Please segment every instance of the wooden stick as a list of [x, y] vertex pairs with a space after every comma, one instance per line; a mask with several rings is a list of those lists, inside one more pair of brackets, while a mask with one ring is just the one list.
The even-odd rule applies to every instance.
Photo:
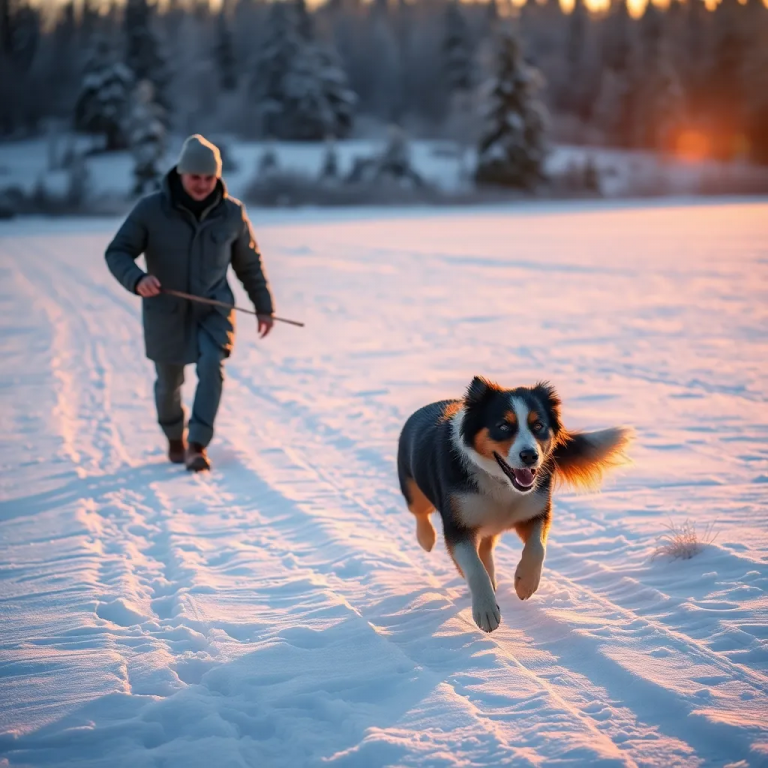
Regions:
[[[235, 310], [253, 315], [258, 316], [258, 313], [252, 310], [233, 305], [220, 301], [206, 298], [183, 292], [170, 289], [161, 288], [162, 293], [193, 301]], [[281, 322], [300, 327], [304, 327], [305, 323], [275, 316], [271, 316], [274, 321]]]

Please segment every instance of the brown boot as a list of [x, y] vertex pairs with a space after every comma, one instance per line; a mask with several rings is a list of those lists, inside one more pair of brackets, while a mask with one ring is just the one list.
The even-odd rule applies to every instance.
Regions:
[[168, 444], [168, 458], [172, 463], [181, 464], [185, 462], [186, 447], [186, 443], [183, 437], [179, 439], [169, 439]]
[[205, 447], [198, 443], [191, 442], [188, 447], [186, 453], [186, 468], [190, 471], [198, 472], [210, 469], [210, 464]]

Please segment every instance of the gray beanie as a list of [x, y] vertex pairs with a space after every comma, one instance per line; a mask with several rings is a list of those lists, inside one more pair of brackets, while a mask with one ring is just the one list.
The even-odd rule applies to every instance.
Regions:
[[186, 138], [177, 163], [177, 173], [204, 175], [211, 175], [221, 177], [222, 163], [220, 152], [218, 148], [199, 134], [195, 134]]

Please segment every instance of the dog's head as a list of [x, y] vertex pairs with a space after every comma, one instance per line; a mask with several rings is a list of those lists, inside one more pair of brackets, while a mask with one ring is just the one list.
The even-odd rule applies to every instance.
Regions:
[[537, 486], [537, 476], [541, 474], [543, 466], [555, 445], [562, 428], [560, 417], [560, 401], [553, 387], [547, 383], [540, 383], [531, 388], [504, 389], [481, 377], [475, 377], [464, 395], [459, 434], [463, 450], [477, 466], [497, 478], [506, 481], [520, 494], [531, 493]]

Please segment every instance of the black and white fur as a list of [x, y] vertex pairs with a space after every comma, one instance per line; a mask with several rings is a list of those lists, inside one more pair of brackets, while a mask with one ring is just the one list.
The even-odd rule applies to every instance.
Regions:
[[605, 469], [620, 463], [631, 435], [627, 428], [615, 428], [594, 432], [568, 432], [561, 422], [560, 401], [553, 387], [547, 383], [507, 390], [483, 378], [475, 377], [461, 400], [437, 401], [418, 410], [407, 420], [399, 439], [398, 470], [401, 490], [417, 522], [416, 535], [422, 548], [431, 552], [437, 536], [429, 515], [437, 509], [442, 519], [446, 546], [471, 591], [474, 622], [487, 633], [500, 626], [500, 611], [495, 598], [496, 582], [493, 551], [501, 532], [514, 528], [525, 544], [515, 576], [515, 589], [520, 599], [528, 599], [539, 586], [551, 516], [553, 487], [559, 482], [589, 488], [598, 486]]

